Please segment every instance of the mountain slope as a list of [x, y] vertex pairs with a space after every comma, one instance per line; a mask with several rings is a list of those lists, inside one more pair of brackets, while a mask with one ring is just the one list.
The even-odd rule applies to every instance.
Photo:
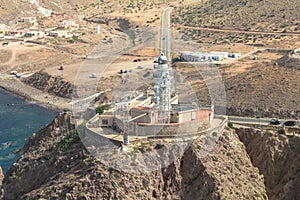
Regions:
[[175, 16], [173, 22], [179, 25], [183, 25], [195, 27], [204, 27], [208, 26], [210, 27], [231, 28], [243, 30], [268, 31], [282, 31], [293, 32], [295, 31], [300, 32], [300, 16], [299, 12], [300, 8], [300, 1], [296, 0], [229, 0], [225, 1], [215, 0], [210, 0], [203, 3], [198, 3], [183, 7], [177, 7]]
[[248, 153], [254, 165], [259, 168], [260, 172], [264, 175], [265, 179], [266, 187], [269, 198], [272, 200], [299, 199], [300, 197], [300, 193], [298, 189], [300, 186], [300, 158], [299, 154], [300, 140], [299, 136], [290, 137], [284, 135], [280, 135], [271, 131], [254, 130], [249, 128], [241, 128], [236, 130], [239, 137], [246, 147]]
[[71, 17], [82, 18], [85, 16], [91, 16], [95, 14], [106, 14], [118, 11], [126, 13], [131, 13], [143, 10], [146, 10], [159, 5], [168, 1], [164, 0], [141, 0], [133, 1], [125, 0], [127, 1], [107, 0], [71, 0], [53, 0], [49, 1], [39, 0], [0, 0], [0, 23], [4, 23], [8, 25], [13, 25], [17, 22], [19, 18], [24, 17], [32, 17], [30, 16], [43, 17], [48, 16], [52, 12], [64, 14], [71, 16]]
[[[74, 131], [74, 126], [71, 121], [70, 114], [66, 113], [58, 116], [51, 124], [35, 134], [26, 142], [21, 158], [7, 171], [4, 183], [4, 199], [16, 199], [16, 197], [24, 199], [147, 199], [206, 199], [210, 200], [219, 199], [267, 199], [262, 176], [258, 174], [258, 169], [253, 167], [243, 145], [233, 131], [226, 130], [220, 137], [213, 149], [208, 155], [203, 157], [199, 156], [200, 150], [199, 145], [201, 145], [205, 138], [200, 138], [194, 141], [188, 149], [182, 149], [180, 145], [176, 146], [169, 143], [155, 140], [149, 141], [148, 146], [136, 147], [136, 152], [118, 152], [126, 156], [140, 154], [144, 151], [150, 151], [158, 156], [161, 151], [166, 158], [171, 159], [177, 151], [185, 150], [181, 157], [177, 158], [170, 166], [146, 173], [131, 173], [119, 171], [109, 166], [104, 165], [89, 154]], [[128, 158], [129, 166], [136, 166], [136, 161]]]

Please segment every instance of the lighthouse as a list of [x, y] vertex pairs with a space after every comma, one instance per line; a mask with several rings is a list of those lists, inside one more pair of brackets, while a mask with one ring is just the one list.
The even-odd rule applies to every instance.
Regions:
[[162, 52], [161, 54], [158, 58], [158, 65], [156, 69], [156, 78], [154, 88], [153, 87], [155, 94], [154, 101], [159, 107], [160, 108], [159, 113], [159, 121], [162, 123], [170, 123], [170, 119], [171, 101], [171, 80], [170, 73], [171, 69], [168, 65], [167, 58]]

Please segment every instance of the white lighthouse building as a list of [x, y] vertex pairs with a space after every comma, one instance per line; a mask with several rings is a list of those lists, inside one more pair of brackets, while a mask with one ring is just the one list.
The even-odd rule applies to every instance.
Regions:
[[156, 71], [156, 77], [154, 89], [155, 94], [154, 101], [159, 107], [159, 121], [162, 123], [170, 123], [170, 119], [171, 101], [171, 79], [170, 74], [171, 68], [169, 68], [167, 61], [167, 57], [162, 53], [158, 58], [158, 65]]

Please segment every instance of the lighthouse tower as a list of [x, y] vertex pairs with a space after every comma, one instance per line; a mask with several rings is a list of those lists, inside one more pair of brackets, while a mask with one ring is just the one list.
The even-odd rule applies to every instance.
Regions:
[[170, 123], [170, 116], [171, 104], [170, 99], [171, 101], [171, 80], [170, 75], [171, 67], [170, 69], [167, 62], [167, 58], [162, 52], [161, 54], [158, 58], [158, 64], [156, 72], [156, 77], [154, 89], [155, 94], [154, 101], [155, 103], [159, 105], [160, 108], [159, 113], [159, 121], [162, 123]]

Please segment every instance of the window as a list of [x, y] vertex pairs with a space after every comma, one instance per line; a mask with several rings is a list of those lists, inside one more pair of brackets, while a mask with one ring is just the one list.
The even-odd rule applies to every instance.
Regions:
[[191, 120], [195, 120], [196, 118], [196, 112], [191, 112]]
[[108, 120], [106, 119], [102, 119], [102, 125], [108, 125]]

